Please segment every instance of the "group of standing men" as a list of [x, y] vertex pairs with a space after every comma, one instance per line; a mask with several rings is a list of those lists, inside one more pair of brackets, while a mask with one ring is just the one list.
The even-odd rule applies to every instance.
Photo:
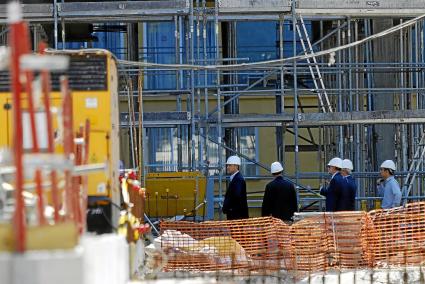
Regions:
[[337, 157], [330, 160], [327, 166], [328, 170], [328, 173], [332, 176], [328, 186], [320, 188], [320, 194], [326, 197], [326, 212], [343, 211], [351, 211], [355, 210], [355, 202], [357, 187], [356, 181], [354, 179], [351, 175], [351, 171], [353, 170], [353, 165], [351, 161], [347, 159], [343, 160]]
[[[336, 157], [329, 161], [328, 166], [328, 173], [332, 176], [328, 185], [320, 189], [320, 194], [326, 197], [326, 212], [345, 211], [351, 211], [355, 210], [355, 200], [357, 192], [357, 184], [351, 173], [353, 169], [353, 163], [348, 159], [343, 159]], [[291, 221], [295, 211], [297, 211], [298, 205], [296, 193], [294, 185], [282, 177], [283, 167], [278, 161], [271, 164], [271, 173], [274, 179], [266, 185], [262, 207], [262, 216], [272, 216], [280, 219], [284, 221]], [[223, 213], [227, 215], [228, 220], [249, 218], [246, 185], [243, 175], [238, 171], [241, 164], [241, 159], [236, 156], [230, 156], [226, 163], [227, 174], [230, 174], [230, 181], [226, 192], [222, 209]], [[382, 208], [387, 209], [399, 206], [401, 201], [401, 193], [399, 185], [393, 176], [396, 169], [395, 163], [391, 160], [386, 160], [381, 164], [380, 171], [381, 178], [378, 182], [378, 192], [382, 200]]]
[[[347, 159], [343, 160], [337, 157], [330, 160], [327, 166], [328, 168], [328, 173], [332, 175], [329, 185], [320, 189], [320, 194], [326, 197], [326, 211], [330, 212], [339, 211], [350, 211], [355, 210], [355, 201], [357, 189], [357, 185], [355, 179], [351, 176], [351, 172], [353, 169], [353, 165], [351, 161]], [[391, 160], [385, 160], [380, 167], [380, 173], [381, 177], [378, 181], [378, 194], [382, 198], [381, 209], [387, 209], [400, 206], [401, 200], [401, 191], [398, 182], [395, 180], [394, 175], [396, 168], [395, 163]]]
[[[271, 164], [271, 173], [274, 178], [271, 182], [266, 185], [262, 207], [262, 216], [272, 216], [283, 220], [284, 221], [291, 221], [294, 214], [297, 210], [297, 201], [296, 192], [293, 184], [283, 178], [282, 174], [283, 168], [279, 162], [275, 162]], [[249, 217], [247, 201], [246, 186], [245, 180], [239, 170], [241, 163], [240, 157], [234, 156], [230, 156], [226, 163], [226, 169], [228, 174], [230, 174], [230, 181], [226, 193], [222, 209], [223, 213], [227, 215], [227, 220], [243, 219]]]

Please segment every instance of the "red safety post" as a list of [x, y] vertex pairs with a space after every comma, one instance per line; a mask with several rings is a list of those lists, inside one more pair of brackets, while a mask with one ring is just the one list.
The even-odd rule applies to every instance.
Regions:
[[20, 80], [21, 73], [20, 70], [20, 58], [24, 51], [24, 47], [23, 41], [29, 40], [28, 35], [28, 26], [22, 21], [22, 17], [20, 9], [20, 4], [16, 2], [8, 5], [8, 19], [10, 26], [9, 41], [11, 52], [10, 70], [13, 110], [14, 131], [13, 136], [13, 141], [14, 163], [16, 168], [15, 179], [15, 200], [16, 200], [14, 216], [14, 229], [16, 244], [16, 252], [24, 252], [26, 247], [26, 233], [25, 210], [25, 206], [23, 196], [23, 185], [24, 181], [23, 174], [23, 163], [22, 158], [23, 154], [22, 111], [21, 98], [22, 86]]
[[[60, 82], [61, 87], [61, 91], [63, 98], [62, 110], [64, 135], [63, 140], [64, 138], [64, 154], [67, 159], [74, 160], [74, 144], [73, 127], [72, 104], [72, 98], [68, 88], [68, 79], [62, 75]], [[65, 170], [65, 196], [66, 214], [66, 218], [76, 221], [75, 211], [73, 199], [73, 187], [72, 176], [70, 170]]]
[[[41, 73], [42, 87], [44, 110], [45, 108], [47, 127], [47, 152], [53, 154], [54, 152], [54, 134], [52, 118], [50, 102], [50, 95], [51, 89], [50, 85], [51, 81], [49, 72], [46, 70], [42, 70]], [[59, 222], [59, 215], [60, 205], [59, 194], [57, 184], [57, 172], [53, 169], [50, 174], [51, 184], [51, 189], [52, 199], [54, 210], [54, 219], [55, 223]], [[38, 49], [40, 54], [44, 54], [47, 47], [47, 44], [44, 42], [40, 42]]]
[[[32, 86], [33, 78], [34, 80], [33, 72], [29, 70], [23, 70], [25, 73], [25, 90], [27, 95], [28, 107], [28, 111], [30, 118], [31, 135], [32, 143], [32, 153], [39, 153], [39, 147], [37, 134], [35, 113]], [[42, 177], [40, 169], [36, 169], [35, 174], [36, 192], [38, 199], [37, 203], [38, 215], [39, 224], [45, 224], [46, 222], [44, 215], [44, 207], [42, 187]], [[22, 53], [29, 54], [31, 51], [28, 28], [26, 34], [24, 34], [20, 43], [22, 49]]]
[[[36, 124], [36, 120], [34, 107], [34, 103], [32, 91], [33, 73], [30, 71], [25, 71], [26, 79], [25, 87], [27, 95], [28, 105], [28, 110], [30, 117], [31, 134], [32, 144], [32, 153], [39, 153], [39, 147], [37, 133]], [[46, 222], [44, 214], [44, 206], [42, 186], [42, 177], [40, 169], [36, 169], [35, 173], [36, 193], [38, 198], [37, 202], [38, 216], [39, 224], [45, 224]]]

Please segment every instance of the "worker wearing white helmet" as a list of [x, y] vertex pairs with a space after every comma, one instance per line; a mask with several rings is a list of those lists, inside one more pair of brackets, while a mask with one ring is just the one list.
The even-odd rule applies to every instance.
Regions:
[[344, 177], [345, 176], [351, 175], [351, 173], [353, 169], [353, 165], [352, 161], [348, 159], [344, 159], [342, 162], [342, 169], [341, 173]]
[[394, 177], [394, 173], [396, 169], [395, 163], [391, 160], [386, 160], [381, 164], [380, 169], [380, 174], [382, 178], [381, 182], [379, 183], [378, 188], [379, 195], [383, 198], [381, 207], [384, 209], [387, 209], [395, 207], [400, 206], [401, 198], [401, 192], [400, 187], [398, 183]]
[[228, 221], [229, 220], [249, 218], [247, 201], [246, 184], [244, 178], [240, 172], [239, 173], [239, 168], [241, 164], [241, 159], [237, 156], [231, 156], [227, 159], [226, 166], [227, 173], [231, 175], [229, 184], [226, 192], [222, 210], [227, 216]]
[[297, 202], [296, 192], [293, 184], [283, 178], [282, 173], [283, 173], [283, 169], [282, 165], [278, 162], [273, 162], [271, 165], [271, 173], [274, 177], [273, 181], [270, 182], [266, 185], [265, 190], [262, 207], [262, 216], [272, 216], [280, 219], [284, 221], [291, 221], [294, 214], [297, 210], [298, 205]]
[[354, 211], [355, 209], [355, 200], [357, 189], [357, 185], [355, 180], [352, 176], [351, 173], [353, 169], [353, 165], [352, 161], [348, 159], [344, 159], [342, 162], [341, 176], [342, 175], [344, 180], [347, 184], [347, 190], [341, 192], [340, 198], [340, 202], [338, 204], [338, 210], [347, 211]]
[[340, 210], [338, 206], [339, 201], [341, 192], [347, 187], [346, 183], [343, 178], [340, 172], [342, 168], [342, 158], [335, 157], [330, 160], [327, 166], [328, 170], [328, 173], [332, 175], [331, 179], [327, 187], [321, 187], [320, 194], [326, 197], [326, 212], [332, 212]]

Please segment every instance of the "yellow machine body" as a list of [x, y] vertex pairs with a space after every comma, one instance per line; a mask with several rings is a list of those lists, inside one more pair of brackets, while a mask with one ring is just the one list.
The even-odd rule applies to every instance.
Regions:
[[[146, 202], [145, 211], [148, 216], [153, 217], [170, 217], [180, 215], [192, 215], [202, 216], [204, 213], [205, 207], [201, 205], [204, 201], [206, 192], [206, 178], [201, 172], [164, 172], [162, 173], [149, 173], [146, 177]], [[198, 207], [198, 211], [194, 209]]]
[[[118, 98], [118, 74], [115, 60], [108, 51], [89, 51], [62, 52], [58, 51], [53, 53], [69, 55], [71, 59], [69, 79], [73, 103], [73, 125], [75, 134], [80, 126], [84, 126], [87, 118], [90, 122], [89, 153], [89, 164], [100, 163], [107, 163], [107, 171], [91, 173], [88, 176], [88, 198], [93, 198], [102, 205], [112, 202], [119, 204], [120, 191], [118, 182], [119, 172], [119, 121]], [[10, 92], [0, 92], [0, 125], [3, 130], [0, 136], [0, 147], [12, 147], [13, 131], [12, 108], [12, 96]], [[51, 92], [51, 107], [60, 108], [62, 104], [62, 97], [58, 87]], [[53, 123], [55, 132], [59, 130], [57, 114], [53, 113]], [[64, 148], [58, 143], [55, 147], [55, 153], [62, 153]], [[104, 83], [100, 89], [99, 78], [104, 79]], [[101, 67], [95, 65], [94, 58], [98, 62], [102, 62]], [[81, 82], [82, 88], [76, 85]], [[23, 104], [24, 110], [27, 104]], [[56, 80], [56, 85], [60, 81]]]

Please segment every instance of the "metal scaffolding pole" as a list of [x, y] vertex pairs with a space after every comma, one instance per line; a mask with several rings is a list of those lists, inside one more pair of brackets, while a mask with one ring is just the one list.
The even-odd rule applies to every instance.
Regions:
[[[362, 153], [363, 153], [362, 149], [363, 149], [361, 142], [362, 141], [361, 137], [363, 132], [364, 127], [359, 124], [355, 125], [354, 139], [356, 148], [355, 153], [354, 161], [355, 171], [360, 171], [364, 170], [364, 163], [361, 162], [363, 158]], [[363, 180], [359, 180], [361, 181], [357, 181], [358, 186], [357, 197], [365, 196], [365, 185]], [[355, 67], [359, 69], [359, 62], [360, 52], [358, 47], [356, 45], [354, 52], [354, 59]], [[357, 112], [364, 109], [360, 107], [360, 102], [361, 98], [358, 92], [355, 92], [355, 111]], [[359, 22], [355, 20], [354, 25], [354, 41], [357, 41], [359, 36]], [[358, 73], [355, 73], [355, 89], [359, 88], [360, 82], [360, 78]]]
[[53, 5], [54, 23], [54, 48], [57, 49], [58, 47], [58, 11], [57, 0], [55, 0], [53, 1]]
[[[207, 58], [208, 60], [207, 51], [207, 27], [208, 21], [207, 23], [206, 4], [206, 0], [202, 0], [203, 12], [203, 29], [202, 33], [203, 41], [203, 54], [204, 64], [207, 64]], [[205, 140], [204, 138], [205, 151], [204, 156], [205, 154], [204, 162], [205, 160], [205, 175], [209, 177], [209, 150], [208, 141], [209, 131], [209, 127], [208, 123], [203, 123], [205, 131]], [[207, 89], [208, 81], [208, 73], [205, 69], [203, 73], [204, 75], [204, 102], [205, 114], [204, 121], [208, 121], [209, 117], [208, 112], [209, 114], [209, 104], [208, 87]]]
[[[401, 167], [403, 171], [407, 170], [408, 166], [408, 161], [407, 156], [408, 152], [407, 133], [407, 128], [405, 125], [401, 125], [400, 128], [401, 143], [400, 147], [401, 153], [400, 159], [401, 163]], [[399, 38], [400, 58], [400, 63], [403, 64], [405, 60], [405, 52], [404, 35], [404, 31], [400, 30]], [[401, 91], [400, 96], [399, 108], [403, 110], [406, 109], [406, 93], [403, 91]], [[404, 73], [400, 73], [400, 87], [405, 88], [406, 81], [406, 77]], [[402, 23], [404, 19], [400, 19], [400, 23]]]
[[[293, 102], [294, 106], [294, 144], [295, 150], [294, 155], [295, 153], [294, 161], [295, 165], [295, 184], [299, 184], [299, 164], [298, 141], [298, 101], [298, 96], [297, 87], [298, 83], [297, 78], [297, 60], [293, 60], [294, 71], [293, 75], [294, 91], [293, 98], [294, 96]], [[292, 20], [293, 36], [292, 40], [293, 40], [292, 46], [293, 50], [293, 55], [296, 56], [297, 52], [297, 36], [296, 32], [297, 16], [295, 10], [297, 0], [292, 0]], [[297, 199], [299, 202], [299, 190], [296, 186]]]
[[[347, 150], [348, 154], [345, 156], [353, 161], [354, 159], [354, 126], [347, 126], [349, 149]], [[352, 80], [353, 76], [351, 69], [349, 69], [348, 72], [347, 76], [348, 80], [348, 102], [349, 108], [348, 106], [348, 111], [354, 111], [353, 104]], [[351, 20], [349, 17], [347, 20], [347, 43], [351, 43], [352, 39], [352, 31]], [[347, 50], [347, 59], [348, 63], [353, 61], [352, 54], [352, 50], [351, 48]]]
[[[338, 111], [341, 112], [343, 111], [342, 102], [343, 98], [342, 93], [342, 71], [338, 70], [336, 79], [338, 92], [338, 96], [337, 100], [338, 106]], [[344, 157], [344, 131], [343, 126], [339, 126], [338, 135], [338, 156], [340, 157]], [[341, 46], [341, 33], [342, 33], [341, 29], [338, 29], [337, 36], [337, 46]], [[342, 59], [342, 53], [340, 50], [336, 55], [336, 62], [341, 63]], [[338, 19], [337, 24], [339, 26], [341, 25], [341, 21], [339, 20]]]
[[[223, 176], [223, 164], [221, 147], [222, 143], [222, 137], [221, 114], [221, 99], [220, 76], [220, 72], [218, 69], [216, 72], [216, 80], [217, 88], [216, 92], [217, 98], [217, 110], [218, 108], [217, 116], [218, 122], [217, 127], [217, 131], [218, 137], [217, 135], [218, 147], [218, 168], [219, 166], [218, 174], [219, 178], [218, 181], [218, 185], [219, 199], [221, 203], [223, 199], [222, 178]], [[215, 37], [215, 43], [216, 47], [215, 52], [216, 60], [216, 64], [218, 64], [218, 58], [220, 57], [219, 44], [219, 26], [218, 17], [219, 1], [217, 0], [215, 2], [215, 17], [214, 21]], [[219, 219], [221, 220], [223, 217], [222, 209], [222, 205], [220, 202], [219, 211]]]
[[[195, 73], [194, 69], [190, 69], [190, 84], [191, 88], [190, 99], [190, 107], [191, 119], [190, 142], [191, 140], [190, 147], [190, 152], [191, 160], [190, 167], [192, 171], [196, 170], [198, 167], [198, 163], [196, 158], [195, 147], [196, 136], [195, 123], [195, 110], [196, 112], [195, 103]], [[189, 29], [188, 37], [189, 45], [190, 57], [189, 62], [194, 62], [195, 55], [194, 50], [194, 12], [193, 1], [190, 1]]]
[[[280, 161], [283, 166], [284, 172], [286, 167], [285, 158], [285, 141], [284, 137], [285, 133], [285, 126], [283, 125], [280, 127], [276, 127], [276, 136], [277, 156], [277, 160]], [[280, 92], [276, 96], [276, 113], [284, 113], [285, 109], [285, 98], [284, 85], [285, 87], [284, 73], [285, 71], [282, 65], [280, 72]], [[283, 39], [284, 35], [284, 16], [282, 13], [279, 18], [279, 58], [282, 59], [284, 58], [284, 43]]]
[[[197, 101], [196, 118], [196, 133], [197, 141], [198, 147], [197, 145], [198, 152], [197, 165], [196, 170], [200, 171], [205, 166], [202, 159], [204, 146], [203, 144], [203, 140], [200, 135], [203, 131], [201, 127], [201, 99], [202, 99], [200, 86], [201, 72], [197, 70], [196, 75], [196, 97]], [[201, 38], [200, 31], [200, 11], [201, 13], [200, 5], [200, 1], [196, 0], [196, 31], [195, 35], [196, 43], [196, 64], [200, 64], [201, 60], [201, 56], [200, 51], [201, 50], [200, 43]]]
[[[176, 64], [181, 63], [182, 53], [181, 35], [182, 25], [181, 21], [182, 21], [181, 17], [176, 15], [174, 18], [174, 22], [175, 54], [175, 60]], [[177, 129], [177, 170], [182, 172], [183, 166], [183, 143], [182, 139], [183, 135], [183, 126], [178, 124]], [[176, 70], [176, 92], [183, 88], [182, 84], [183, 76], [181, 70]], [[181, 95], [177, 95], [176, 100], [176, 107], [177, 111], [181, 111], [182, 109]]]

